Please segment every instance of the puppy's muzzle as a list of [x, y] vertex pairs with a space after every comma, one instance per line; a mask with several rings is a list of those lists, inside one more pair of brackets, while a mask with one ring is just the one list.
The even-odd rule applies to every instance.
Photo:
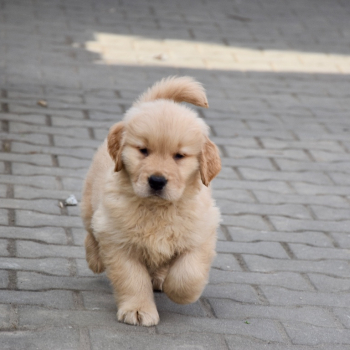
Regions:
[[167, 179], [165, 177], [161, 176], [151, 175], [148, 179], [149, 186], [150, 186], [152, 190], [159, 191], [163, 189], [167, 183]]

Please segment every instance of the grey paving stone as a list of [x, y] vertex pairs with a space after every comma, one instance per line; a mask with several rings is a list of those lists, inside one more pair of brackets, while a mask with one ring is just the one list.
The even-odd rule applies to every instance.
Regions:
[[290, 188], [285, 182], [279, 181], [268, 181], [264, 182], [254, 181], [239, 181], [225, 180], [222, 179], [214, 181], [214, 189], [229, 188], [247, 189], [252, 190], [265, 190], [273, 192], [283, 193], [285, 194], [292, 193]]
[[224, 166], [241, 167], [250, 168], [254, 168], [273, 171], [274, 169], [273, 165], [272, 164], [269, 159], [261, 158], [256, 158], [236, 159], [226, 157], [222, 157], [222, 163]]
[[9, 253], [7, 248], [8, 246], [8, 241], [3, 239], [0, 239], [0, 256], [9, 256]]
[[16, 258], [6, 257], [2, 257], [0, 261], [0, 269], [15, 270], [37, 271], [58, 275], [70, 275], [69, 266], [67, 259], [57, 258], [32, 259]]
[[[282, 159], [277, 159], [275, 160], [281, 170], [286, 172], [289, 171], [295, 172], [310, 171], [328, 171], [333, 170], [331, 163], [322, 163], [310, 162], [304, 161], [306, 162], [292, 160]], [[350, 167], [349, 162], [336, 162], [336, 171], [341, 172], [350, 173]]]
[[282, 259], [274, 261], [268, 258], [252, 255], [243, 255], [244, 259], [248, 266], [251, 271], [262, 272], [287, 271], [293, 271], [304, 272], [317, 273], [332, 274], [336, 276], [343, 277], [347, 277], [349, 274], [350, 265], [348, 261], [344, 260], [323, 260], [319, 261], [299, 260], [288, 260]]
[[314, 284], [319, 291], [326, 292], [334, 293], [341, 292], [347, 292], [350, 288], [350, 280], [347, 278], [341, 278], [330, 276], [329, 276], [322, 274], [315, 274], [309, 273], [308, 276], [313, 284]]
[[2, 184], [0, 186], [0, 197], [3, 198], [6, 196], [7, 188], [7, 186]]
[[310, 150], [311, 153], [314, 158], [317, 162], [332, 162], [345, 161], [349, 161], [350, 155], [346, 153], [338, 152], [337, 153], [329, 152], [321, 150]]
[[57, 215], [43, 214], [26, 210], [16, 210], [16, 221], [17, 225], [22, 226], [27, 226], [31, 227], [38, 226], [45, 226], [72, 227], [81, 227], [82, 223], [81, 219], [77, 217], [63, 216]]
[[0, 288], [5, 288], [3, 289], [7, 288], [9, 282], [9, 278], [8, 273], [7, 271], [0, 271]]
[[75, 245], [83, 246], [84, 245], [84, 241], [86, 236], [86, 232], [85, 229], [81, 228], [72, 228], [72, 232], [73, 240]]
[[333, 311], [336, 316], [342, 323], [346, 328], [350, 328], [350, 310], [347, 308], [334, 308]]
[[[17, 175], [40, 175], [55, 176], [59, 176], [64, 177], [61, 182], [74, 180], [75, 181], [82, 181], [87, 172], [85, 169], [72, 171], [72, 169], [65, 168], [61, 167], [59, 168], [55, 167], [51, 167], [33, 166], [28, 164], [22, 163], [12, 163], [12, 174]], [[76, 178], [70, 178], [66, 176], [73, 176]]]
[[35, 176], [7, 175], [2, 175], [2, 181], [5, 183], [16, 185], [23, 186], [23, 185], [36, 187], [35, 190], [40, 188], [47, 189], [56, 189], [57, 187], [56, 179], [52, 176]]
[[332, 231], [331, 235], [335, 240], [340, 247], [346, 248], [350, 248], [350, 234], [346, 233], [333, 233]]
[[46, 123], [46, 117], [43, 115], [31, 114], [27, 114], [21, 115], [9, 113], [0, 113], [0, 120], [4, 120], [20, 122], [31, 124], [38, 124], [45, 125]]
[[311, 306], [334, 307], [342, 307], [347, 308], [349, 304], [349, 294], [338, 294], [335, 298], [334, 293], [318, 292], [297, 291], [289, 290], [284, 288], [268, 286], [262, 286], [261, 289], [271, 305], [298, 306], [306, 305]]
[[19, 227], [9, 226], [7, 227], [2, 227], [1, 230], [0, 237], [6, 238], [17, 239], [26, 239], [47, 242], [45, 243], [63, 244], [67, 244], [67, 236], [63, 228], [57, 227], [45, 227], [37, 228]]
[[[77, 269], [77, 275], [80, 276], [95, 276], [95, 275], [89, 268], [84, 256], [84, 259], [76, 259], [75, 261]], [[83, 248], [81, 249], [84, 249], [84, 254], [85, 256], [85, 249]]]
[[260, 202], [263, 203], [279, 204], [292, 203], [306, 204], [323, 205], [332, 208], [349, 208], [349, 204], [345, 198], [341, 197], [341, 195], [315, 195], [293, 194], [283, 194], [274, 193], [266, 191], [260, 191], [254, 190], [253, 192]]
[[221, 270], [230, 271], [242, 271], [242, 270], [238, 262], [232, 254], [227, 254], [219, 253], [215, 258], [211, 266]]
[[[0, 329], [2, 330], [10, 327], [10, 306], [8, 305], [0, 305]], [[0, 336], [0, 341], [1, 339], [1, 334]]]
[[258, 254], [266, 256], [273, 258], [280, 258], [289, 259], [288, 255], [279, 243], [271, 242], [255, 242], [251, 243], [239, 242], [227, 242], [229, 241], [223, 242], [219, 241], [217, 244], [217, 251], [219, 252], [245, 254]]
[[214, 348], [220, 350], [226, 350], [227, 348], [224, 340], [220, 335], [191, 333], [183, 334], [168, 334], [160, 335], [139, 333], [132, 334], [124, 332], [115, 332], [111, 329], [90, 329], [90, 333], [92, 340], [93, 349], [100, 350], [110, 350], [118, 348], [122, 349], [127, 345], [131, 349], [140, 350], [167, 349], [171, 350], [180, 349], [207, 349], [209, 350]]
[[51, 328], [43, 330], [29, 331], [6, 331], [0, 333], [0, 341], [4, 350], [10, 350], [14, 349], [19, 350], [45, 350], [49, 348], [60, 350], [76, 350], [79, 346], [79, 332], [75, 329], [66, 327], [62, 328]]
[[331, 180], [326, 175], [321, 172], [293, 172], [273, 171], [261, 170], [250, 168], [246, 168], [240, 167], [239, 170], [245, 179], [250, 180], [266, 181], [272, 179], [276, 180], [293, 181], [305, 182], [309, 183], [331, 185]]
[[343, 209], [337, 208], [337, 209], [325, 207], [323, 206], [319, 206], [313, 205], [315, 206], [311, 206], [312, 211], [313, 211], [318, 219], [323, 220], [347, 220], [350, 216], [350, 208], [348, 209]]
[[[56, 127], [44, 126], [36, 125], [29, 128], [27, 124], [16, 122], [10, 122], [10, 129], [9, 129], [11, 133], [20, 133], [20, 134], [28, 132], [32, 133], [48, 135], [48, 134], [57, 135], [62, 135], [66, 136], [68, 135], [73, 137], [75, 136], [79, 136], [79, 138], [89, 138], [89, 134], [87, 128], [78, 128], [70, 127], [72, 128]], [[28, 107], [24, 107], [19, 109], [25, 111], [29, 108]], [[47, 109], [45, 113], [50, 113]], [[33, 113], [35, 111], [32, 109]], [[57, 111], [54, 112], [57, 113]]]
[[260, 204], [248, 203], [239, 203], [227, 200], [218, 200], [217, 203], [220, 209], [223, 214], [231, 214], [235, 215], [248, 214], [271, 215], [279, 215], [292, 217], [302, 219], [310, 219], [312, 218], [304, 206], [300, 205], [285, 204], [275, 205]]
[[239, 180], [239, 178], [237, 174], [234, 171], [232, 167], [222, 167], [221, 171], [220, 172], [217, 177], [217, 178], [228, 179]]
[[[310, 346], [304, 345], [299, 345], [291, 344], [289, 339], [283, 343], [278, 342], [262, 341], [253, 338], [249, 338], [237, 336], [226, 335], [225, 338], [227, 344], [230, 350], [243, 350], [247, 349], [252, 350], [260, 350], [264, 349], [271, 350], [316, 350], [329, 350], [329, 344], [311, 345]], [[332, 344], [332, 349], [337, 350], [344, 350], [344, 345], [338, 344]]]
[[238, 242], [264, 242], [268, 241], [272, 242], [305, 243], [313, 246], [328, 247], [334, 247], [332, 239], [325, 234], [321, 232], [315, 232], [311, 231], [307, 232], [295, 232], [291, 235], [285, 232], [270, 232], [262, 231], [242, 230], [241, 228], [229, 227], [228, 226], [228, 230], [233, 241]]
[[229, 156], [234, 158], [247, 158], [251, 157], [268, 158], [280, 158], [287, 159], [304, 160], [308, 160], [306, 153], [301, 150], [282, 150], [260, 149], [246, 149], [238, 147], [229, 146], [225, 146]]
[[209, 300], [215, 314], [218, 318], [244, 320], [242, 321], [248, 320], [251, 318], [272, 319], [280, 321], [285, 321], [298, 322], [316, 326], [337, 328], [339, 326], [334, 320], [333, 316], [327, 311], [318, 307], [311, 307], [305, 306], [297, 308], [293, 307], [277, 306], [247, 305], [242, 305], [230, 300], [216, 299], [214, 298]]
[[348, 346], [350, 343], [350, 330], [346, 329], [331, 329], [322, 327], [310, 326], [305, 326], [299, 323], [293, 323], [284, 323], [284, 326], [293, 343], [295, 344], [299, 344], [314, 345], [327, 343], [328, 344], [343, 344], [343, 346]]
[[4, 208], [13, 209], [25, 209], [37, 212], [45, 213], [50, 214], [60, 214], [60, 209], [56, 200], [23, 200], [17, 199], [5, 198], [1, 200], [0, 207]]
[[8, 215], [8, 210], [2, 209], [0, 209], [0, 225], [7, 225], [9, 224]]
[[45, 244], [28, 241], [24, 241], [16, 240], [16, 251], [18, 257], [27, 257], [31, 258], [42, 257], [53, 257], [76, 258], [85, 258], [85, 251], [83, 248], [74, 246]]
[[269, 216], [270, 220], [274, 226], [278, 231], [285, 231], [289, 232], [296, 231], [322, 231], [329, 232], [333, 231], [342, 232], [350, 232], [350, 220], [332, 221], [325, 221], [305, 220], [289, 219], [291, 218], [273, 216]]
[[50, 156], [49, 155], [39, 154], [20, 154], [5, 152], [7, 153], [1, 152], [0, 153], [0, 160], [4, 161], [23, 162], [31, 164], [34, 164], [42, 166], [51, 166], [52, 164], [52, 160]]
[[324, 141], [302, 140], [297, 141], [293, 140], [280, 140], [272, 138], [271, 139], [265, 138], [261, 138], [261, 142], [262, 142], [265, 148], [272, 149], [306, 149], [325, 150], [329, 152], [343, 152], [343, 149], [338, 142], [334, 141]]
[[58, 161], [60, 165], [60, 166], [73, 169], [77, 169], [82, 168], [87, 169], [91, 163], [91, 159], [82, 159], [74, 157], [62, 156], [58, 156]]
[[[63, 188], [68, 191], [75, 192], [73, 193], [81, 192], [83, 187], [84, 180], [82, 179], [85, 177], [85, 173], [84, 176], [79, 177], [81, 178], [65, 177], [62, 180]], [[66, 174], [70, 172], [71, 172], [71, 168], [70, 170]], [[83, 170], [82, 168], [81, 171]], [[71, 209], [73, 208], [68, 208]]]
[[18, 133], [20, 134], [14, 133], [5, 133], [0, 131], [0, 137], [2, 140], [6, 140], [6, 139], [15, 141], [25, 142], [31, 144], [45, 145], [49, 145], [50, 144], [49, 137], [48, 135], [31, 133], [25, 134], [27, 133]]
[[93, 154], [93, 150], [90, 148], [85, 148], [81, 147], [77, 148], [72, 148], [56, 147], [52, 146], [48, 147], [43, 145], [34, 145], [26, 144], [18, 142], [11, 142], [11, 152], [26, 154], [36, 153], [41, 154], [48, 154], [63, 155], [75, 157], [85, 159], [92, 159]]
[[[28, 186], [14, 185], [14, 194], [15, 198], [28, 199], [51, 199], [63, 200], [67, 198], [72, 192], [68, 190], [59, 190], [58, 187], [60, 187], [56, 184], [53, 189], [42, 189]], [[78, 200], [80, 197], [80, 193], [78, 191], [75, 195]]]
[[[307, 281], [297, 272], [286, 272], [282, 273], [280, 272], [273, 273], [270, 271], [266, 273], [248, 272], [235, 272], [223, 271], [212, 269], [210, 275], [209, 283], [214, 284], [237, 283], [247, 284], [266, 285], [273, 285], [300, 290], [311, 290], [313, 289]], [[224, 288], [230, 290], [231, 290], [232, 286], [228, 286]]]
[[[117, 321], [115, 310], [107, 311], [75, 310], [50, 310], [43, 308], [28, 306], [21, 306], [19, 309], [19, 326], [28, 329], [35, 329], [43, 325], [54, 327], [60, 326], [61, 327], [71, 326], [84, 327], [90, 326], [101, 327], [113, 327], [114, 332], [123, 331], [127, 331], [130, 326]], [[147, 327], [133, 327], [134, 332], [147, 332]]]
[[348, 249], [333, 248], [313, 247], [307, 245], [301, 244], [289, 244], [290, 248], [294, 254], [298, 259], [311, 260], [316, 260], [325, 259], [329, 260], [331, 259], [335, 260], [339, 260], [343, 259], [348, 261], [350, 257], [350, 250]]
[[241, 321], [231, 320], [224, 320], [205, 318], [197, 318], [167, 313], [159, 313], [162, 321], [156, 328], [159, 334], [175, 333], [196, 332], [201, 328], [201, 331], [206, 333], [227, 334], [235, 334], [240, 335], [253, 336], [259, 339], [274, 341], [282, 341], [282, 337], [276, 325], [272, 321], [268, 320], [251, 319], [249, 325]]
[[310, 184], [295, 182], [294, 181], [293, 186], [299, 194], [318, 195], [350, 195], [350, 192], [349, 187], [343, 186], [323, 186]]
[[231, 189], [216, 189], [214, 186], [213, 191], [213, 196], [217, 199], [225, 199], [237, 202], [246, 202], [250, 203], [255, 202], [255, 201], [254, 197], [250, 194], [248, 188], [247, 190]]
[[96, 291], [111, 292], [112, 290], [111, 285], [110, 287], [109, 282], [105, 276], [85, 277], [73, 277], [63, 276], [62, 277], [63, 273], [59, 274], [62, 276], [45, 275], [34, 272], [18, 272], [17, 277], [18, 287], [23, 290], [42, 290], [53, 289], [76, 290], [89, 290]]
[[[251, 137], [242, 137], [238, 136], [233, 138], [226, 138], [214, 136], [211, 137], [211, 138], [213, 142], [214, 142], [218, 145], [226, 146], [229, 145], [240, 147], [258, 148], [259, 147], [257, 142], [255, 138]], [[207, 111], [202, 112], [206, 115], [207, 115]], [[217, 114], [215, 114], [215, 118], [217, 118]]]
[[8, 290], [0, 290], [0, 302], [4, 304], [13, 304], [34, 305], [45, 306], [43, 307], [62, 309], [73, 309], [74, 307], [73, 295], [71, 291], [46, 291], [40, 292]]
[[268, 224], [266, 222], [261, 216], [257, 215], [238, 215], [232, 216], [226, 215], [222, 215], [222, 221], [224, 225], [231, 226], [241, 227], [256, 230], [269, 230], [270, 228]]
[[73, 135], [72, 137], [57, 135], [52, 136], [54, 140], [54, 144], [59, 147], [65, 147], [70, 149], [74, 147], [84, 147], [88, 148], [95, 149], [101, 144], [101, 142], [96, 140], [92, 140], [91, 138], [75, 138]]
[[349, 186], [350, 184], [350, 182], [349, 177], [347, 173], [335, 172], [332, 171], [334, 170], [330, 170], [328, 173], [328, 174], [337, 185], [345, 185]]
[[5, 163], [4, 162], [0, 162], [0, 174], [5, 172]]
[[249, 285], [243, 285], [223, 282], [223, 283], [219, 285], [215, 285], [211, 284], [207, 285], [204, 290], [202, 296], [206, 298], [218, 298], [229, 299], [238, 302], [255, 304], [259, 304], [261, 303], [256, 292], [254, 288]]
[[85, 309], [90, 310], [107, 310], [117, 312], [117, 309], [115, 299], [112, 292], [110, 293], [91, 292], [89, 291], [82, 291], [81, 294], [83, 299], [84, 307]]

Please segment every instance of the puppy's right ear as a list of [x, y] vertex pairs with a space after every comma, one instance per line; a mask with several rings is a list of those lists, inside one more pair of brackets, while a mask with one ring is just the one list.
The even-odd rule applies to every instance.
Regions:
[[114, 124], [110, 129], [107, 139], [108, 152], [115, 163], [115, 172], [116, 172], [120, 171], [123, 167], [121, 152], [122, 154], [122, 138], [124, 129], [124, 125], [122, 121], [118, 123]]

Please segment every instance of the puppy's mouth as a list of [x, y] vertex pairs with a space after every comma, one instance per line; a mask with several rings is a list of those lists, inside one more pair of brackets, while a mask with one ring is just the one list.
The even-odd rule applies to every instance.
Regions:
[[159, 197], [165, 199], [166, 199], [165, 192], [164, 190], [158, 190], [150, 189], [149, 193], [151, 197]]

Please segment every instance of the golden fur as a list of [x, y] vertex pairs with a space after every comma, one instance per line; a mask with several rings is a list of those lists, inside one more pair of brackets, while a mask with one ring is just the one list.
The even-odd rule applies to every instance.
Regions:
[[[118, 310], [117, 319], [126, 323], [150, 326], [158, 323], [159, 317], [154, 300], [153, 290], [163, 290], [171, 300], [181, 304], [192, 303], [199, 298], [207, 282], [210, 266], [215, 253], [216, 231], [220, 217], [219, 211], [212, 198], [209, 183], [220, 172], [221, 164], [218, 150], [208, 137], [208, 126], [190, 109], [177, 103], [183, 101], [204, 107], [208, 106], [204, 90], [200, 84], [189, 77], [171, 77], [157, 83], [143, 94], [126, 114], [123, 121], [112, 126], [107, 138], [97, 151], [85, 181], [82, 200], [82, 216], [87, 233], [85, 242], [87, 263], [93, 272], [100, 273], [105, 270], [114, 288]], [[149, 180], [153, 175], [167, 181], [163, 189], [152, 189]]]

